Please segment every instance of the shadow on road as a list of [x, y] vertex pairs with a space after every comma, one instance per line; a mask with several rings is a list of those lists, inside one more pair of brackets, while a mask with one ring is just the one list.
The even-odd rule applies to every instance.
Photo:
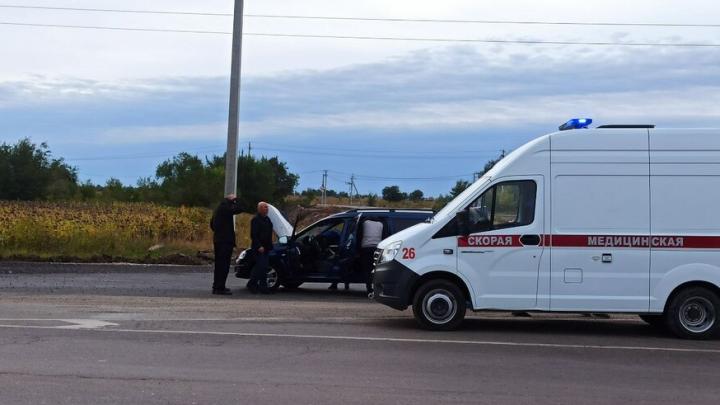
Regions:
[[[328, 290], [327, 285], [319, 283], [313, 286], [290, 289], [279, 288], [275, 293], [268, 295], [250, 293], [245, 286], [231, 288], [233, 295], [226, 299], [249, 299], [275, 301], [273, 300], [310, 302], [311, 301], [324, 302], [345, 302], [357, 304], [360, 303], [366, 303], [370, 304], [374, 302], [369, 299], [364, 289], [353, 289], [346, 291], [341, 289], [337, 290]], [[199, 295], [206, 298], [209, 297], [214, 297], [207, 292]]]
[[[496, 335], [506, 338], [515, 335], [520, 336], [557, 335], [599, 337], [637, 337], [668, 338], [676, 340], [666, 332], [640, 322], [635, 322], [629, 319], [612, 319], [604, 320], [589, 318], [581, 318], [582, 315], [568, 314], [567, 317], [575, 317], [579, 319], [552, 319], [550, 315], [539, 315], [535, 318], [512, 318], [508, 313], [508, 317], [498, 318], [483, 318], [479, 317], [467, 318], [458, 330], [450, 332], [430, 332], [435, 339], [453, 339], [462, 334], [467, 338], [467, 332], [480, 332], [484, 337]], [[418, 326], [414, 319], [402, 319], [380, 320], [376, 322], [386, 328], [400, 331], [417, 330]]]

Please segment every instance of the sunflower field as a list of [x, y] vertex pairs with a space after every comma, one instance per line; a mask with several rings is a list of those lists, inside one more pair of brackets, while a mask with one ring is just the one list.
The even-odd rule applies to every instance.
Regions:
[[[199, 251], [212, 251], [212, 233], [208, 227], [212, 211], [204, 208], [170, 207], [146, 203], [54, 202], [26, 202], [0, 201], [0, 259], [39, 259], [62, 260], [84, 259], [99, 260], [118, 260], [162, 262], [162, 257], [180, 254], [194, 258]], [[237, 220], [238, 246], [247, 246], [247, 232], [251, 215], [241, 214]]]

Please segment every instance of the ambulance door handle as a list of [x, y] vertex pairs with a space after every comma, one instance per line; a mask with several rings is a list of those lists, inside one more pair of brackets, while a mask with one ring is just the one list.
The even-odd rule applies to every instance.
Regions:
[[540, 236], [538, 235], [522, 235], [520, 238], [520, 242], [525, 246], [536, 246], [540, 244], [541, 240]]

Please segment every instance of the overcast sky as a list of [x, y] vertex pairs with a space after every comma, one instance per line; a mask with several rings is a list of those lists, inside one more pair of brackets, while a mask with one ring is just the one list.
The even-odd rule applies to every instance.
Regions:
[[[407, 191], [420, 187], [429, 194], [446, 193], [457, 178], [468, 178], [502, 149], [512, 149], [537, 136], [555, 130], [559, 124], [574, 116], [593, 117], [596, 123], [652, 123], [667, 127], [720, 127], [720, 48], [514, 45], [262, 37], [244, 37], [241, 139], [252, 142], [254, 153], [278, 156], [301, 176], [301, 188], [319, 187], [322, 169], [331, 170], [331, 187], [341, 189], [351, 173], [357, 173], [360, 192], [379, 192], [383, 185], [398, 184]], [[78, 167], [81, 178], [100, 183], [113, 176], [133, 185], [138, 177], [151, 176], [157, 163], [183, 150], [203, 155], [222, 152], [226, 132], [230, 35], [222, 35], [59, 29], [0, 25], [0, 142], [14, 142], [23, 137], [48, 142], [54, 153]], [[492, 1], [438, 1], [248, 0], [246, 14], [267, 14], [404, 18], [571, 21], [713, 24], [720, 13], [720, 5], [713, 1]], [[245, 32], [408, 37], [507, 39], [586, 42], [720, 43], [720, 28], [534, 26], [482, 24], [292, 20], [247, 17]], [[152, 15], [8, 9], [0, 7], [0, 22], [231, 31], [231, 17]], [[232, 1], [150, 0], [22, 1], [26, 5], [217, 12], [232, 12]]]

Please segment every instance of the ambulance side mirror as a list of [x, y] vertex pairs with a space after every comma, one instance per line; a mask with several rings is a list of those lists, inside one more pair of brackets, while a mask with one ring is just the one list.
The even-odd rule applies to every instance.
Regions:
[[466, 236], [470, 234], [469, 220], [467, 219], [469, 218], [468, 214], [469, 214], [467, 210], [456, 212], [455, 221], [457, 225], [457, 230], [460, 236]]

